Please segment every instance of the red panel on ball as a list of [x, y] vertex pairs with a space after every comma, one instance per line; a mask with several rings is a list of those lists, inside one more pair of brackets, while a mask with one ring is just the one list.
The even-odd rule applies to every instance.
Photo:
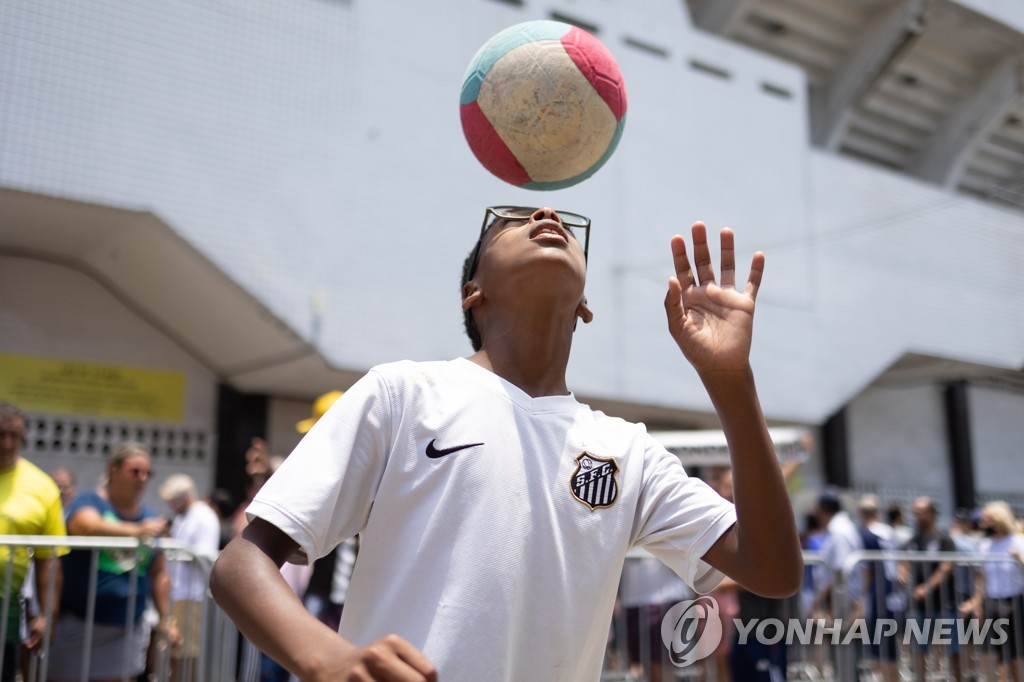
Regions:
[[517, 186], [530, 182], [531, 178], [496, 132], [476, 101], [460, 106], [460, 112], [463, 130], [470, 147], [476, 157], [485, 168], [504, 181]]
[[561, 40], [565, 50], [584, 76], [608, 105], [617, 120], [621, 120], [626, 110], [626, 91], [620, 69], [608, 49], [593, 35], [574, 26]]

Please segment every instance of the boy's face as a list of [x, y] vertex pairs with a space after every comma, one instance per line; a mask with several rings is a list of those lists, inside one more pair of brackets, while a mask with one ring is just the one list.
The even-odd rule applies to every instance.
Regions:
[[539, 275], [541, 268], [550, 269], [559, 262], [563, 267], [553, 271], [566, 278], [566, 282], [578, 282], [581, 293], [586, 274], [586, 263], [581, 241], [583, 228], [571, 228], [564, 225], [554, 210], [544, 207], [530, 213], [524, 210], [522, 218], [499, 218], [492, 223], [483, 238], [476, 275], [495, 279], [514, 276], [518, 272], [534, 272]]

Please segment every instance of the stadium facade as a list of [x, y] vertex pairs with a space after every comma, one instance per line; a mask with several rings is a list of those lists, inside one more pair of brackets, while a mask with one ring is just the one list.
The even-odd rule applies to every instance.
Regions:
[[[70, 464], [87, 487], [101, 472], [104, 449], [122, 437], [153, 447], [159, 476], [186, 470], [206, 490], [215, 484], [239, 490], [242, 457], [250, 437], [265, 434], [274, 452], [288, 452], [316, 394], [349, 385], [374, 364], [399, 359], [442, 359], [471, 352], [461, 329], [458, 276], [486, 204], [547, 204], [593, 217], [588, 290], [596, 321], [577, 330], [569, 380], [577, 396], [609, 412], [665, 429], [714, 428], [716, 421], [701, 386], [666, 333], [662, 301], [671, 266], [667, 240], [697, 219], [736, 229], [741, 264], [755, 248], [768, 253], [752, 355], [765, 411], [772, 424], [814, 428], [819, 445], [804, 473], [804, 491], [829, 483], [899, 499], [934, 494], [945, 510], [997, 497], [1024, 502], [1024, 250], [1024, 5], [1014, 0], [720, 0], [574, 1], [155, 0], [66, 3], [49, 0], [10, 0], [0, 8], [0, 396], [22, 404], [32, 417], [27, 455], [45, 467]], [[490, 176], [474, 159], [460, 132], [458, 98], [464, 68], [481, 43], [508, 24], [540, 18], [564, 20], [595, 32], [617, 56], [630, 99], [625, 131], [615, 156], [589, 182], [550, 194], [515, 189]]]

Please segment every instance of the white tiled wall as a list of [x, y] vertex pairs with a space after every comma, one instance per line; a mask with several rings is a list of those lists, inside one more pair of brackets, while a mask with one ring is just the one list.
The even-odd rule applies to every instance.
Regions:
[[[1024, 365], [1024, 295], [1019, 273], [1024, 262], [1024, 218], [1010, 212], [809, 148], [804, 77], [793, 67], [693, 30], [678, 0], [629, 3], [524, 2], [522, 8], [491, 0], [415, 2], [184, 0], [66, 3], [49, 0], [7, 0], [0, 9], [0, 185], [154, 211], [301, 334], [311, 333], [315, 297], [325, 302], [320, 349], [336, 366], [356, 371], [397, 358], [427, 359], [468, 353], [458, 303], [458, 272], [475, 239], [483, 206], [496, 203], [549, 203], [594, 217], [588, 295], [597, 319], [577, 332], [569, 381], [578, 394], [695, 410], [711, 409], [700, 385], [666, 334], [662, 301], [670, 266], [667, 239], [697, 218], [737, 230], [740, 263], [757, 247], [769, 254], [752, 355], [766, 412], [775, 419], [819, 424], [904, 353], [918, 352], [1004, 367]], [[550, 194], [516, 190], [489, 176], [476, 162], [462, 138], [456, 103], [464, 67], [482, 41], [513, 22], [547, 17], [552, 9], [594, 23], [624, 70], [630, 101], [626, 130], [614, 158], [586, 184]], [[881, 440], [890, 427], [896, 444], [905, 442], [901, 424], [888, 418], [887, 397], [863, 410]], [[926, 459], [936, 434], [932, 402], [918, 395], [913, 408], [933, 430], [917, 447]], [[665, 58], [628, 46], [627, 39], [657, 45]]]

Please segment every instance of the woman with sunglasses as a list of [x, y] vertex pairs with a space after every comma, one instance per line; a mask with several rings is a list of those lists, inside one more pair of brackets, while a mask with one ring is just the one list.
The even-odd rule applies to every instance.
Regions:
[[[142, 617], [150, 597], [161, 618], [155, 634], [175, 641], [178, 635], [170, 621], [169, 581], [164, 555], [144, 545], [137, 548], [118, 550], [74, 550], [63, 558], [64, 577], [58, 636], [51, 646], [49, 673], [51, 680], [79, 680], [88, 659], [89, 681], [122, 680], [126, 675], [133, 679], [145, 670], [151, 628]], [[142, 499], [152, 474], [150, 456], [142, 444], [127, 442], [118, 446], [108, 460], [106, 481], [97, 489], [80, 493], [66, 509], [68, 535], [148, 539], [166, 534], [168, 522], [142, 503]], [[97, 568], [93, 625], [87, 622], [92, 565], [95, 559]]]
[[[732, 232], [722, 231], [721, 282], [716, 280], [703, 223], [693, 225], [694, 270], [683, 237], [670, 240], [674, 269], [665, 302], [670, 334], [700, 376], [719, 415], [733, 454], [735, 508], [702, 482], [685, 474], [679, 460], [652, 439], [643, 426], [610, 417], [578, 402], [566, 385], [566, 372], [577, 321], [590, 322], [593, 316], [584, 292], [591, 225], [586, 217], [552, 208], [488, 207], [479, 237], [463, 266], [461, 305], [474, 354], [444, 362], [399, 362], [375, 367], [340, 398], [304, 438], [247, 509], [253, 521], [223, 552], [210, 582], [215, 598], [253, 642], [304, 680], [599, 680], [620, 573], [628, 550], [644, 546], [699, 592], [709, 592], [726, 573], [750, 591], [779, 598], [796, 592], [803, 574], [798, 536], [780, 468], [758, 402], [748, 358], [755, 298], [761, 279], [763, 255], [755, 255], [747, 283], [736, 287]], [[291, 558], [316, 559], [359, 531], [361, 547], [338, 634], [312, 619], [279, 576], [278, 566]], [[673, 641], [671, 651], [685, 659], [685, 643]]]

